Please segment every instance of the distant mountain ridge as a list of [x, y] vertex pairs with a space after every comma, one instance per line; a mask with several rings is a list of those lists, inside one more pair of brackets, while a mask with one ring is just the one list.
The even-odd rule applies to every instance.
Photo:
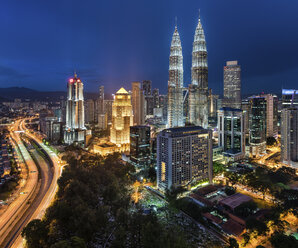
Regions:
[[[0, 88], [0, 100], [1, 102], [6, 101], [12, 101], [17, 98], [18, 98], [23, 100], [28, 99], [32, 101], [36, 100], [39, 101], [46, 100], [46, 101], [50, 100], [54, 101], [59, 100], [63, 97], [65, 100], [66, 98], [66, 91], [42, 91], [34, 90], [29, 88], [21, 87], [11, 87], [7, 88]], [[96, 99], [99, 95], [95, 93], [84, 92], [84, 97], [87, 99]]]

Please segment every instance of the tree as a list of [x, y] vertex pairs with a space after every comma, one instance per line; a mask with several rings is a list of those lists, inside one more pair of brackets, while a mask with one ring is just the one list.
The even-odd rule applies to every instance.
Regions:
[[272, 146], [276, 145], [277, 142], [275, 138], [273, 137], [267, 137], [266, 141], [266, 145], [268, 146]]
[[292, 236], [288, 236], [284, 234], [279, 232], [275, 232], [269, 239], [271, 243], [274, 248], [294, 248], [298, 247], [298, 240], [294, 239], [296, 238]]
[[235, 188], [234, 187], [230, 187], [228, 185], [225, 189], [225, 193], [229, 196], [235, 194], [236, 192]]
[[258, 235], [265, 235], [268, 230], [269, 230], [267, 226], [264, 222], [262, 222], [254, 218], [249, 218], [246, 222], [246, 226], [247, 230], [254, 231], [256, 231]]
[[27, 243], [30, 248], [34, 248], [45, 247], [45, 241], [47, 238], [47, 233], [46, 226], [44, 222], [38, 219], [34, 219], [36, 220], [32, 220], [23, 230], [21, 234], [27, 241]]
[[229, 246], [226, 247], [229, 248], [239, 248], [239, 245], [236, 239], [232, 238], [229, 238]]
[[148, 178], [149, 178], [151, 182], [155, 182], [156, 180], [156, 171], [154, 167], [150, 167], [148, 171]]

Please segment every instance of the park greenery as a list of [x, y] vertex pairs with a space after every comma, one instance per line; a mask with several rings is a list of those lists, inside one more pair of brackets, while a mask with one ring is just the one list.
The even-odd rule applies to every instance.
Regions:
[[67, 248], [73, 247], [77, 248], [94, 247], [181, 247], [190, 247], [185, 238], [184, 234], [179, 231], [166, 228], [157, 218], [154, 214], [144, 214], [142, 210], [133, 204], [131, 198], [131, 187], [133, 180], [130, 175], [133, 169], [130, 165], [122, 162], [119, 154], [110, 155], [104, 158], [86, 153], [72, 155], [69, 153], [65, 158], [69, 164], [65, 168], [62, 175], [58, 181], [59, 188], [54, 202], [47, 210], [43, 219], [31, 221], [22, 231], [22, 236], [26, 239], [28, 248], [35, 248], [39, 247], [50, 248]]

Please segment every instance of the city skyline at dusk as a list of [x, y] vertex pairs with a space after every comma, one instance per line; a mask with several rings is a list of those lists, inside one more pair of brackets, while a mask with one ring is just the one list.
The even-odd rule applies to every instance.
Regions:
[[174, 29], [176, 15], [182, 44], [184, 75], [184, 88], [191, 82], [191, 58], [192, 44], [200, 8], [202, 24], [204, 28], [208, 50], [209, 86], [216, 93], [222, 94], [223, 78], [223, 67], [228, 60], [238, 60], [242, 68], [242, 91], [248, 93], [257, 93], [262, 91], [281, 92], [281, 88], [295, 88], [298, 66], [296, 58], [298, 54], [296, 27], [298, 4], [289, 0], [287, 5], [277, 1], [264, 2], [252, 1], [243, 4], [238, 1], [189, 1], [187, 6], [180, 1], [159, 1], [141, 2], [132, 0], [124, 3], [120, 1], [107, 2], [89, 1], [84, 5], [79, 1], [53, 1], [43, 4], [33, 1], [22, 3], [18, 1], [11, 1], [1, 4], [0, 15], [0, 32], [7, 34], [2, 37], [2, 54], [0, 60], [0, 88], [19, 86], [40, 90], [65, 90], [65, 85], [75, 69], [85, 83], [86, 92], [96, 92], [99, 85], [104, 85], [108, 93], [114, 92], [121, 86], [129, 88], [132, 81], [152, 80], [153, 88], [160, 88], [161, 94], [166, 92], [168, 80], [169, 52], [171, 39]]

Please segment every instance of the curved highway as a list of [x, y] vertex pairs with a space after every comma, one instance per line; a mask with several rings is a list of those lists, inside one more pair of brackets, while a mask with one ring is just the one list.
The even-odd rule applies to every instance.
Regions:
[[17, 121], [14, 126], [15, 130], [19, 130], [25, 133], [31, 143], [33, 143], [38, 146], [40, 150], [48, 156], [48, 162], [38, 153], [37, 149], [31, 149], [28, 151], [22, 142], [19, 133], [10, 133], [17, 142], [30, 173], [24, 188], [23, 194], [14, 201], [0, 218], [0, 247], [23, 247], [23, 241], [21, 234], [22, 229], [32, 220], [38, 218], [42, 218], [46, 209], [50, 204], [54, 198], [57, 188], [57, 181], [62, 172], [62, 167], [59, 166], [60, 160], [56, 154], [54, 153], [38, 139], [35, 135], [28, 132], [24, 125], [24, 120], [20, 121]]

